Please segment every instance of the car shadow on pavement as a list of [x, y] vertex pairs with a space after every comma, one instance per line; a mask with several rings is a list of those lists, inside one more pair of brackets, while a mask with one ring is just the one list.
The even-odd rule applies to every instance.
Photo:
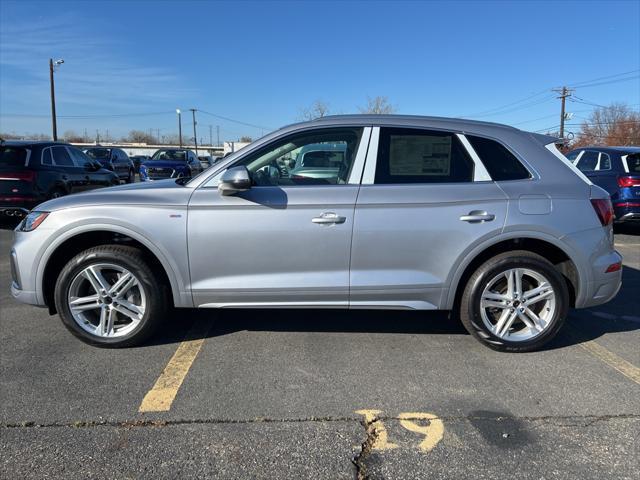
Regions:
[[[449, 312], [435, 311], [354, 310], [291, 309], [176, 309], [159, 334], [146, 344], [157, 345], [181, 342], [195, 323], [212, 322], [205, 338], [221, 336], [241, 331], [377, 333], [441, 335], [468, 335], [460, 321], [450, 316]], [[640, 329], [639, 317], [634, 309], [637, 293], [640, 288], [640, 270], [626, 266], [623, 271], [623, 286], [615, 299], [604, 305], [590, 309], [572, 310], [560, 334], [546, 346], [544, 350], [562, 348], [596, 339], [607, 333], [628, 332]]]
[[176, 309], [160, 333], [150, 340], [146, 345], [155, 345], [182, 341], [192, 325], [201, 322], [213, 322], [207, 333], [206, 338], [221, 336], [241, 331], [300, 332], [388, 333], [401, 334], [428, 334], [467, 335], [466, 331], [459, 321], [449, 318], [448, 312], [370, 310], [308, 309], [186, 309]]
[[614, 224], [614, 234], [621, 234], [632, 235], [636, 236], [640, 235], [640, 221], [635, 223], [630, 223]]

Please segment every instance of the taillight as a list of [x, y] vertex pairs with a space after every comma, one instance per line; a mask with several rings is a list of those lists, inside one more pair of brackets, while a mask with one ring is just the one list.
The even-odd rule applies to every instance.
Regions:
[[613, 207], [611, 202], [608, 198], [606, 199], [591, 199], [591, 203], [603, 227], [613, 223], [614, 217], [614, 212]]
[[35, 178], [35, 171], [31, 170], [26, 170], [21, 172], [0, 172], [0, 180], [16, 180], [20, 181], [20, 180], [29, 182], [33, 182]]
[[640, 186], [640, 178], [629, 176], [620, 176], [617, 180], [618, 186], [621, 188], [629, 187]]

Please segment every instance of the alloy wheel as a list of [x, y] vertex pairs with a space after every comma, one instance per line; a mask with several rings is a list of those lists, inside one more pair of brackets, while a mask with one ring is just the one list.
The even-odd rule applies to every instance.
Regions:
[[488, 282], [482, 293], [480, 304], [480, 314], [485, 325], [491, 333], [502, 339], [515, 342], [526, 341], [537, 337], [543, 333], [550, 325], [557, 308], [556, 293], [548, 279], [543, 275], [533, 270], [524, 268], [513, 268], [501, 273]]
[[100, 263], [87, 266], [77, 274], [71, 283], [67, 297], [68, 307], [76, 323], [87, 332], [99, 337], [108, 338], [122, 337], [133, 331], [143, 319], [147, 303], [144, 289], [140, 281], [132, 272], [121, 266], [110, 263]]

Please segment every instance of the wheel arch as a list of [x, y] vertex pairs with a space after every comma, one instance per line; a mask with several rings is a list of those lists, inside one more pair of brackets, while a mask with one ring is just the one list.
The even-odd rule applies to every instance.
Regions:
[[181, 295], [183, 282], [181, 282], [167, 258], [144, 236], [134, 231], [115, 225], [95, 225], [90, 228], [77, 228], [69, 231], [55, 240], [47, 249], [40, 260], [36, 277], [37, 292], [40, 297], [40, 301], [48, 306], [50, 313], [55, 313], [53, 295], [57, 275], [66, 263], [78, 253], [88, 248], [100, 245], [115, 244], [122, 244], [137, 247], [143, 252], [153, 268], [161, 276], [166, 286], [170, 289], [173, 305], [180, 306], [185, 306], [185, 295]]
[[570, 295], [570, 306], [575, 306], [577, 299], [585, 293], [587, 280], [585, 276], [587, 272], [580, 271], [580, 263], [575, 261], [575, 253], [571, 251], [556, 238], [534, 232], [527, 232], [496, 238], [475, 248], [462, 256], [463, 260], [459, 261], [458, 266], [452, 276], [443, 308], [449, 310], [454, 309], [458, 304], [468, 279], [480, 265], [497, 254], [515, 250], [525, 250], [538, 254], [551, 262], [562, 275], [566, 282]]

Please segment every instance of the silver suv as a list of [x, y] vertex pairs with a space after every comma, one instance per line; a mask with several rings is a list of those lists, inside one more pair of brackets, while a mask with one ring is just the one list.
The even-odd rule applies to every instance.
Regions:
[[[556, 150], [553, 138], [491, 123], [413, 116], [333, 116], [285, 127], [231, 155], [193, 179], [175, 179], [115, 187], [52, 200], [38, 206], [17, 228], [11, 256], [13, 297], [22, 302], [50, 308], [79, 339], [98, 346], [127, 346], [140, 343], [154, 331], [170, 307], [239, 308], [265, 307], [452, 310], [472, 335], [493, 349], [524, 352], [540, 347], [558, 332], [569, 309], [603, 304], [615, 296], [621, 285], [621, 256], [613, 249], [612, 208], [607, 192], [594, 185]], [[331, 175], [295, 175], [283, 167], [307, 146], [326, 144], [329, 152], [345, 151], [339, 166], [330, 165]]]

